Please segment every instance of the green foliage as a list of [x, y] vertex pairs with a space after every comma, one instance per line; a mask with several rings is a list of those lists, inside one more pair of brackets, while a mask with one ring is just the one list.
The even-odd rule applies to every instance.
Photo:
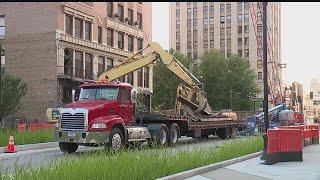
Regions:
[[253, 95], [257, 93], [259, 89], [255, 81], [255, 76], [254, 72], [250, 67], [249, 62], [245, 59], [236, 55], [232, 55], [228, 58], [226, 58], [217, 50], [213, 49], [205, 53], [201, 58], [200, 70], [200, 74], [203, 78], [203, 82], [205, 86], [205, 90], [207, 93], [209, 103], [214, 109], [218, 110], [222, 109], [243, 110], [253, 110]]
[[[218, 147], [193, 148], [192, 150], [183, 150], [179, 151], [169, 148], [137, 150], [129, 151], [129, 150], [111, 154], [104, 151], [92, 152], [80, 156], [74, 155], [66, 156], [63, 160], [59, 161], [52, 165], [48, 166], [43, 166], [35, 170], [30, 170], [22, 168], [17, 170], [12, 176], [11, 179], [81, 179], [154, 179], [177, 173], [210, 164], [219, 162], [238, 157], [257, 152], [262, 150], [263, 146], [262, 138], [259, 136], [242, 139], [238, 139], [227, 141]], [[9, 175], [2, 175], [2, 179], [10, 179]]]
[[39, 143], [50, 142], [54, 141], [54, 136], [53, 138], [54, 131], [52, 130], [46, 130], [30, 131], [26, 131], [20, 132], [16, 130], [4, 129], [0, 129], [0, 147], [4, 147], [7, 146], [10, 134], [11, 132], [14, 136], [14, 141], [15, 145], [32, 144]]
[[10, 115], [11, 115], [17, 111], [20, 107], [21, 98], [25, 95], [27, 91], [27, 87], [26, 83], [23, 82], [21, 78], [12, 76], [10, 75], [5, 75], [3, 81], [2, 98], [2, 102], [0, 102], [0, 123], [1, 125], [3, 119]]
[[[175, 104], [176, 93], [176, 89], [179, 84], [180, 81], [178, 77], [165, 67], [164, 63], [161, 61], [157, 61], [156, 65], [154, 65], [153, 72], [153, 91], [154, 91], [152, 99], [153, 106], [157, 109], [159, 108], [164, 109], [170, 109], [174, 108]], [[182, 64], [188, 68], [190, 66], [191, 60], [191, 59], [178, 52], [174, 52], [174, 50], [170, 49], [169, 53], [172, 54], [174, 53], [175, 58], [179, 60]]]

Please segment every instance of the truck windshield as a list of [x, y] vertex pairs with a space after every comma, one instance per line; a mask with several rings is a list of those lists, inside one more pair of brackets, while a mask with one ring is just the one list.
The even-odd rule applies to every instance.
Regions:
[[117, 100], [119, 88], [117, 87], [97, 87], [93, 88], [81, 88], [79, 100]]

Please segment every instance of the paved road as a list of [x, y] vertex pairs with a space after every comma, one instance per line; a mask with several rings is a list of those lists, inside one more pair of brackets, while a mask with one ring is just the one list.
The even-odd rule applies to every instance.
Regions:
[[190, 180], [206, 180], [210, 179], [219, 180], [235, 180], [233, 179], [242, 180], [242, 179], [249, 180], [306, 180], [320, 180], [320, 172], [319, 168], [320, 158], [320, 145], [311, 145], [303, 148], [303, 162], [283, 162], [277, 163], [273, 165], [267, 165], [261, 164], [265, 161], [260, 160], [260, 157], [255, 158], [251, 159], [222, 168], [212, 171], [195, 176], [187, 179]]
[[[75, 154], [75, 156], [71, 156], [63, 153], [57, 148], [51, 148], [36, 150], [23, 151], [12, 154], [0, 154], [0, 173], [13, 173], [17, 165], [22, 168], [34, 168], [48, 164], [66, 157], [70, 157], [75, 158], [80, 157], [84, 153], [86, 153], [103, 149], [103, 147], [93, 148], [95, 147], [80, 147]], [[177, 151], [184, 150], [193, 150], [194, 148], [211, 147], [215, 147], [228, 141], [219, 140], [217, 137], [212, 137], [208, 139], [200, 139], [202, 140], [192, 138], [182, 137], [179, 141], [177, 146], [172, 148]]]

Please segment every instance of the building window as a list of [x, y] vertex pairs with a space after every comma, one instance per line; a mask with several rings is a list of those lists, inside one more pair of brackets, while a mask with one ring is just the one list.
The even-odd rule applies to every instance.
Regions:
[[192, 16], [192, 10], [193, 9], [189, 8], [187, 10], [187, 16], [190, 17]]
[[87, 22], [86, 20], [85, 25], [85, 38], [86, 40], [90, 40], [91, 42], [92, 38], [92, 27], [91, 22]]
[[132, 86], [134, 83], [134, 79], [133, 72], [131, 72], [127, 74], [127, 83], [131, 84]]
[[227, 57], [229, 58], [231, 54], [231, 50], [227, 50]]
[[143, 71], [144, 75], [144, 86], [145, 88], [149, 88], [149, 67], [144, 67], [144, 73]]
[[124, 75], [120, 77], [117, 79], [121, 82], [125, 82], [125, 75]]
[[231, 27], [227, 27], [226, 30], [227, 36], [229, 36], [230, 38], [231, 34]]
[[262, 20], [262, 12], [257, 12], [257, 19], [258, 21]]
[[225, 11], [225, 4], [224, 3], [220, 3], [220, 13], [224, 13]]
[[187, 38], [191, 38], [191, 30], [188, 30], [187, 33]]
[[192, 44], [189, 40], [187, 43], [187, 48], [190, 49], [192, 48]]
[[65, 18], [65, 33], [72, 36], [73, 34], [73, 17], [69, 15], [66, 15]]
[[111, 58], [107, 58], [107, 70], [108, 70], [112, 68], [113, 68], [113, 64], [114, 60]]
[[263, 26], [262, 25], [258, 25], [257, 28], [258, 36], [262, 36], [262, 35]]
[[249, 33], [249, 25], [245, 25], [244, 28], [244, 33], [247, 34]]
[[249, 7], [249, 2], [244, 2], [244, 10], [247, 11], [248, 11]]
[[247, 47], [249, 46], [249, 37], [244, 37], [244, 46]]
[[242, 12], [242, 2], [238, 2], [237, 4], [237, 8], [238, 12]]
[[137, 17], [138, 27], [140, 29], [142, 29], [143, 22], [143, 18], [141, 13], [137, 13]]
[[242, 26], [238, 26], [238, 34], [242, 34]]
[[249, 55], [249, 49], [245, 49], [244, 52], [244, 57], [247, 57], [248, 59]]
[[180, 42], [176, 42], [176, 50], [179, 51], [180, 51]]
[[193, 56], [194, 61], [195, 60], [198, 59], [198, 55], [197, 51], [194, 51]]
[[138, 83], [138, 87], [142, 87], [143, 85], [143, 77], [142, 68], [141, 68], [137, 70]]
[[129, 35], [128, 38], [128, 51], [129, 51], [133, 52], [134, 48], [134, 37]]
[[249, 22], [249, 15], [250, 14], [246, 13], [244, 15], [244, 22]]
[[227, 49], [231, 49], [231, 39], [227, 39]]
[[210, 40], [210, 48], [214, 48], [214, 40]]
[[227, 13], [230, 13], [231, 11], [231, 3], [229, 1], [226, 5], [226, 9]]
[[75, 21], [75, 36], [79, 38], [82, 38], [83, 36], [83, 20], [81, 19], [76, 18]]
[[180, 32], [176, 32], [176, 39], [179, 40], [180, 40]]
[[193, 19], [193, 25], [194, 29], [197, 29], [197, 19]]
[[208, 49], [208, 40], [206, 38], [203, 43], [204, 44], [204, 48], [207, 49]]
[[242, 48], [242, 38], [238, 38], [238, 48]]
[[209, 18], [209, 23], [212, 24], [214, 24], [214, 18], [212, 17]]
[[124, 22], [124, 7], [122, 5], [118, 4], [118, 16], [120, 17], [118, 17], [121, 22]]
[[220, 30], [220, 34], [221, 38], [224, 38], [225, 34], [225, 28], [221, 27]]
[[109, 28], [107, 30], [107, 45], [113, 47], [114, 40], [113, 39], [114, 35], [113, 34], [113, 30]]
[[179, 18], [180, 16], [180, 9], [176, 9], [176, 17]]
[[228, 15], [226, 18], [227, 24], [230, 24], [231, 22], [231, 15]]
[[191, 19], [188, 19], [187, 22], [187, 28], [191, 28]]
[[241, 56], [242, 56], [242, 49], [238, 49], [238, 55]]
[[128, 18], [128, 24], [132, 26], [133, 24], [133, 10], [132, 9], [128, 9], [128, 16], [129, 20]]
[[225, 49], [225, 39], [220, 39], [220, 47], [221, 49]]
[[105, 69], [105, 57], [101, 56], [99, 56], [98, 59], [98, 75], [104, 71]]
[[180, 6], [180, 2], [176, 2], [176, 6]]
[[83, 53], [79, 51], [75, 51], [75, 76], [79, 78], [83, 78]]
[[209, 9], [210, 18], [211, 17], [213, 17], [214, 13], [214, 6], [210, 6]]
[[86, 53], [85, 54], [85, 78], [88, 79], [93, 79], [93, 61], [92, 54]]
[[225, 17], [224, 16], [220, 16], [220, 23], [224, 23], [225, 21]]
[[238, 22], [242, 22], [242, 14], [238, 14], [237, 16], [237, 20]]
[[193, 15], [196, 16], [197, 14], [197, 7], [194, 7], [193, 10]]
[[262, 80], [262, 72], [258, 72], [258, 80]]
[[118, 48], [120, 49], [124, 49], [124, 33], [122, 32], [118, 32]]
[[203, 6], [203, 13], [205, 17], [208, 13], [208, 6]]
[[214, 29], [212, 28], [210, 28], [210, 32], [209, 37], [212, 38], [214, 37]]
[[100, 26], [98, 26], [98, 43], [102, 44], [102, 27]]
[[206, 25], [208, 25], [208, 18], [204, 18], [203, 20], [203, 24]]
[[143, 39], [139, 38], [137, 40], [137, 49], [138, 51], [143, 49]]
[[262, 49], [261, 48], [257, 48], [257, 58], [258, 60], [262, 60]]
[[113, 2], [107, 2], [107, 16], [112, 18], [113, 16]]

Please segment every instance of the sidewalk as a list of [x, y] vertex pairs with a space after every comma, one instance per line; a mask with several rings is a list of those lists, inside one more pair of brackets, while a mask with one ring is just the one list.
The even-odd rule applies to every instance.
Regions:
[[276, 164], [272, 165], [264, 165], [260, 163], [264, 162], [259, 157], [251, 159], [222, 168], [212, 171], [195, 176], [187, 179], [190, 180], [206, 180], [210, 179], [219, 180], [235, 180], [233, 179], [242, 180], [264, 180], [271, 179], [292, 180], [296, 179], [311, 180], [320, 180], [320, 145], [311, 145], [303, 148], [303, 162], [280, 162]]

